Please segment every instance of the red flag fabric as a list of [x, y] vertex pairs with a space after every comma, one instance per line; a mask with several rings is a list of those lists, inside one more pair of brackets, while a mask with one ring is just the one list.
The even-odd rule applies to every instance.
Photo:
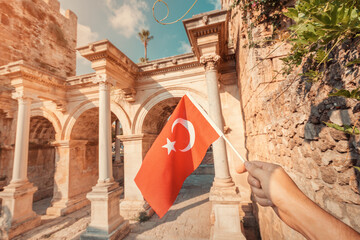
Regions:
[[188, 97], [185, 95], [180, 101], [166, 124], [146, 155], [144, 159], [141, 167], [135, 178], [135, 182], [142, 193], [145, 199], [159, 216], [161, 218], [163, 217], [174, 202], [185, 180], [200, 164], [210, 144], [219, 138], [219, 135]]

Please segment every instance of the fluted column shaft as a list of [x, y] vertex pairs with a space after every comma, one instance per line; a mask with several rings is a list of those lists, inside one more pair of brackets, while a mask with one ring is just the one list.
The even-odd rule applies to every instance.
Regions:
[[112, 154], [111, 147], [112, 143], [111, 138], [111, 122], [110, 99], [110, 92], [111, 84], [105, 79], [100, 79], [99, 82], [99, 176], [98, 183], [110, 182], [113, 181], [112, 164]]
[[[209, 107], [209, 114], [211, 118], [222, 131], [224, 128], [219, 90], [218, 88], [217, 69], [217, 64], [221, 58], [217, 55], [209, 55], [200, 57], [200, 63], [204, 64], [205, 70], [205, 74], [207, 86], [208, 97]], [[225, 142], [223, 138], [219, 138], [218, 140], [213, 143], [214, 168], [215, 170], [215, 180], [214, 185], [233, 185], [230, 175], [227, 158], [226, 147]]]
[[31, 99], [26, 97], [18, 97], [18, 110], [16, 132], [16, 138], [14, 155], [13, 172], [11, 183], [15, 183], [20, 182], [27, 181], [28, 152], [29, 146], [30, 115], [30, 111]]

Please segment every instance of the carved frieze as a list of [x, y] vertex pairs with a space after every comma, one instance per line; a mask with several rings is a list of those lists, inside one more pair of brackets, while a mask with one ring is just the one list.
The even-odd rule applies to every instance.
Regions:
[[122, 89], [124, 96], [124, 100], [126, 100], [128, 102], [135, 102], [136, 98], [135, 99], [136, 94], [136, 90], [133, 88], [125, 88], [127, 89]]
[[40, 84], [48, 87], [65, 88], [66, 88], [65, 84], [65, 80], [57, 77], [51, 74], [41, 70], [37, 69], [34, 68], [30, 66], [23, 61], [17, 61], [4, 66], [0, 66], [0, 75], [6, 76], [10, 79], [17, 77], [21, 77], [22, 79], [32, 81], [30, 82], [40, 83]]

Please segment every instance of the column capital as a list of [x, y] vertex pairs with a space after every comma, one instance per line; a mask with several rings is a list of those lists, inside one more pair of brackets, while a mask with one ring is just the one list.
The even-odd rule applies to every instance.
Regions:
[[25, 91], [17, 91], [12, 93], [12, 98], [16, 100], [18, 100], [19, 103], [33, 100], [34, 97], [29, 94], [25, 93], [23, 92]]
[[215, 70], [217, 68], [217, 64], [220, 62], [221, 58], [219, 55], [215, 54], [208, 54], [206, 55], [202, 55], [200, 58], [200, 63], [204, 65], [205, 70]]
[[95, 78], [93, 79], [93, 83], [95, 84], [99, 84], [100, 87], [103, 86], [109, 85], [114, 86], [116, 85], [116, 80], [109, 76], [105, 74], [97, 74]]

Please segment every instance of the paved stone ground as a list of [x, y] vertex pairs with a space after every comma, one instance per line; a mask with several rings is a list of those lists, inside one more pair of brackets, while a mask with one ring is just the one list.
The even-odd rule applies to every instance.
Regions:
[[179, 195], [174, 204], [166, 215], [161, 220], [156, 214], [147, 221], [142, 223], [135, 223], [131, 225], [131, 233], [124, 240], [153, 240], [195, 240], [209, 239], [210, 235], [210, 218], [211, 204], [209, 201], [209, 192], [214, 176], [210, 175], [191, 175], [184, 183]]
[[[209, 191], [214, 177], [213, 175], [191, 175], [185, 182], [176, 201], [167, 214], [160, 220], [155, 213], [148, 221], [141, 223], [135, 221], [131, 221], [131, 233], [124, 239], [129, 240], [201, 240], [209, 239], [210, 235], [210, 218], [211, 204], [208, 199], [209, 195]], [[50, 239], [59, 240], [76, 240], [80, 239], [80, 234], [83, 232], [90, 221], [90, 206], [86, 207], [78, 211], [63, 217], [53, 217], [45, 215], [46, 209], [50, 202], [50, 199], [46, 199], [34, 204], [34, 209], [37, 213], [42, 215], [42, 225], [37, 228], [30, 231], [15, 238], [17, 240], [29, 239], [30, 240]]]

